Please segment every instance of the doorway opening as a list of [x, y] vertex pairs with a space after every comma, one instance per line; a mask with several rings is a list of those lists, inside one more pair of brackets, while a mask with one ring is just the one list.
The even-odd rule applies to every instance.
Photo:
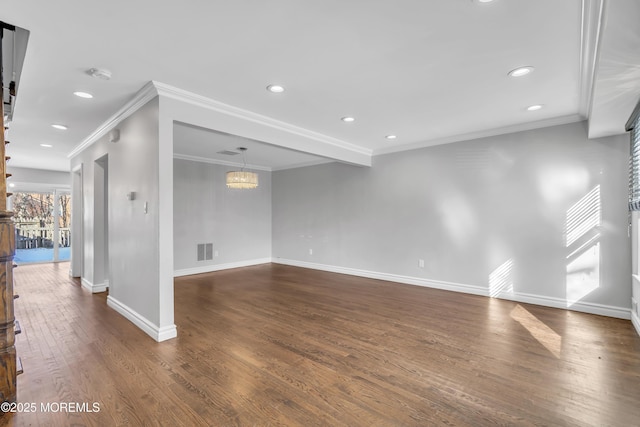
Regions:
[[71, 194], [67, 191], [55, 190], [51, 192], [17, 192], [11, 196], [11, 207], [13, 211], [16, 230], [16, 254], [13, 261], [19, 265], [28, 263], [68, 261], [70, 257], [71, 237], [70, 223], [71, 219]]

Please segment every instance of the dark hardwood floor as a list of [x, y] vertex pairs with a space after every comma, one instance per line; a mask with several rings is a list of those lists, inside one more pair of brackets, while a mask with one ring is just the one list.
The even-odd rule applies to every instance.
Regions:
[[[0, 424], [22, 426], [74, 426], [151, 425], [174, 426], [491, 426], [495, 425], [596, 426], [640, 426], [640, 338], [628, 321], [475, 296], [271, 264], [181, 278], [175, 280], [175, 318], [179, 338], [158, 344], [106, 305], [106, 294], [89, 294], [68, 276], [68, 263], [22, 266], [16, 270], [16, 315], [24, 330], [15, 343], [26, 373], [18, 377], [18, 399], [23, 405], [35, 403], [37, 411], [2, 416]], [[42, 404], [63, 402], [99, 404], [99, 412], [42, 411]]]

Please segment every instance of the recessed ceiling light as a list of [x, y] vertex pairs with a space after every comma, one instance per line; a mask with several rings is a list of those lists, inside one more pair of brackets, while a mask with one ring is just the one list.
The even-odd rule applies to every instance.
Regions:
[[267, 86], [267, 90], [273, 93], [280, 93], [284, 92], [285, 88], [283, 86], [275, 84], [270, 84], [272, 85]]
[[527, 106], [527, 111], [534, 111], [539, 110], [543, 108], [543, 105], [537, 104], [536, 105], [532, 105], [528, 107]]
[[87, 74], [91, 75], [90, 76], [104, 80], [110, 80], [112, 75], [112, 74], [109, 70], [97, 68], [92, 68], [88, 70], [87, 69]]
[[93, 98], [93, 95], [89, 93], [80, 91], [77, 91], [73, 93], [76, 96], [82, 98], [89, 99]]
[[521, 77], [530, 74], [534, 69], [534, 67], [530, 66], [523, 66], [509, 71], [508, 75], [512, 77]]
[[15, 186], [15, 184], [14, 183], [10, 183], [9, 186], [10, 188], [14, 188]]
[[397, 136], [395, 135], [386, 135], [385, 138], [391, 140], [393, 140], [397, 138]]
[[355, 120], [355, 118], [354, 117], [346, 116], [347, 117], [343, 117], [340, 119], [344, 122], [354, 122]]
[[52, 124], [51, 126], [56, 129], [61, 130], [67, 130], [68, 128], [67, 126], [60, 124]]
[[47, 148], [51, 148], [54, 146], [50, 144], [41, 143], [43, 144], [40, 144], [41, 147]]

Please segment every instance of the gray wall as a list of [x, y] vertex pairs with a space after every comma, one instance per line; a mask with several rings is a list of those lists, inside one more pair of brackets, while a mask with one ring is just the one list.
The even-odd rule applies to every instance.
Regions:
[[[228, 189], [225, 184], [225, 173], [235, 168], [220, 165], [174, 159], [174, 266], [178, 275], [210, 271], [229, 264], [258, 262], [271, 259], [271, 172], [259, 171], [259, 188], [251, 190], [236, 190]], [[197, 246], [201, 243], [212, 243], [214, 251], [219, 254], [211, 260], [197, 261]]]
[[588, 141], [584, 123], [565, 125], [379, 156], [375, 157], [373, 168], [361, 168], [337, 163], [273, 172], [273, 256], [276, 261], [333, 270], [349, 269], [358, 274], [382, 273], [396, 279], [477, 293], [627, 317], [630, 303], [630, 242], [627, 236], [627, 199], [628, 135]]
[[[172, 270], [171, 259], [164, 257], [161, 263], [160, 224], [163, 215], [172, 220], [172, 211], [164, 212], [160, 209], [160, 166], [163, 156], [171, 157], [171, 146], [161, 152], [162, 140], [159, 134], [159, 99], [155, 98], [118, 124], [121, 139], [116, 143], [110, 143], [108, 134], [71, 159], [72, 170], [82, 167], [82, 195], [83, 223], [76, 226], [83, 230], [74, 229], [72, 233], [81, 232], [84, 238], [83, 250], [73, 249], [73, 253], [83, 257], [82, 283], [99, 290], [103, 280], [108, 279], [109, 289], [109, 304], [157, 339], [174, 336], [172, 277], [167, 278], [171, 287], [168, 292], [162, 285], [164, 279], [160, 277], [161, 264], [168, 264]], [[98, 238], [107, 234], [101, 213], [96, 211], [104, 208], [104, 204], [96, 201], [105, 187], [104, 178], [108, 180], [106, 187], [108, 192], [108, 245]], [[128, 200], [127, 194], [135, 191], [135, 200]], [[164, 174], [172, 180], [172, 172], [170, 167]], [[105, 264], [104, 250], [108, 250], [108, 265]], [[81, 195], [73, 194], [75, 204]], [[166, 306], [165, 299], [170, 299], [170, 305]], [[98, 170], [108, 167], [108, 172]]]

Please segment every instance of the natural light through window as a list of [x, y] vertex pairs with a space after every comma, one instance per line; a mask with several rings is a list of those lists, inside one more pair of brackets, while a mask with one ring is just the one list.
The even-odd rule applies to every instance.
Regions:
[[567, 307], [571, 306], [599, 287], [600, 283], [600, 274], [599, 270], [600, 254], [600, 243], [595, 243], [581, 252], [576, 258], [567, 264], [566, 271], [566, 293]]
[[600, 185], [597, 185], [576, 203], [567, 210], [565, 228], [566, 246], [568, 250], [566, 268], [566, 295], [567, 307], [570, 307], [600, 286], [600, 234], [599, 227], [602, 223], [601, 212]]
[[489, 276], [489, 291], [491, 297], [498, 297], [502, 292], [513, 293], [513, 259], [509, 259], [495, 269]]
[[557, 358], [560, 358], [562, 346], [562, 337], [519, 304], [510, 313], [511, 318], [512, 318], [519, 323], [542, 345]]
[[601, 225], [601, 211], [600, 186], [598, 185], [583, 197], [567, 211], [565, 228], [566, 232], [566, 247], [568, 247], [577, 241], [577, 240], [595, 227]]
[[19, 264], [70, 260], [71, 232], [70, 228], [71, 218], [71, 200], [70, 195], [64, 192], [56, 191], [52, 192], [37, 193], [17, 192], [11, 196], [11, 200], [14, 217], [16, 233], [16, 253], [14, 261]]

